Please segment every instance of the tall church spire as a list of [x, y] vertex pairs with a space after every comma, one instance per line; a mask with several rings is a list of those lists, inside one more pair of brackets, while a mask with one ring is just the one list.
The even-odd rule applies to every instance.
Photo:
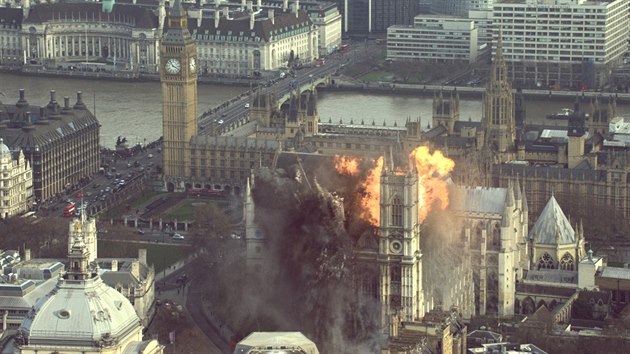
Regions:
[[493, 65], [493, 81], [507, 82], [507, 67], [503, 55], [502, 29], [499, 28], [495, 58]]
[[484, 133], [484, 143], [496, 156], [498, 162], [504, 162], [515, 158], [516, 150], [516, 137], [514, 101], [514, 97], [511, 84], [508, 80], [507, 67], [503, 55], [503, 43], [501, 30], [499, 30], [496, 47], [495, 57], [491, 69], [491, 77], [484, 94], [483, 100], [482, 129]]

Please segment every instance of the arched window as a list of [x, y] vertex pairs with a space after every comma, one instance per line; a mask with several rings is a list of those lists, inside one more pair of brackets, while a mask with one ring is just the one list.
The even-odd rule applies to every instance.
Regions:
[[492, 245], [496, 247], [498, 247], [500, 244], [500, 237], [501, 239], [500, 232], [500, 227], [498, 223], [497, 222], [494, 226], [492, 233]]
[[561, 259], [559, 268], [563, 270], [574, 270], [574, 259], [572, 255], [567, 252], [563, 255]]
[[553, 258], [547, 253], [546, 253], [541, 257], [539, 258], [538, 265], [538, 269], [555, 269], [555, 266]]
[[397, 196], [393, 198], [392, 209], [392, 225], [395, 226], [403, 226], [403, 208], [402, 203], [399, 197], [398, 198]]

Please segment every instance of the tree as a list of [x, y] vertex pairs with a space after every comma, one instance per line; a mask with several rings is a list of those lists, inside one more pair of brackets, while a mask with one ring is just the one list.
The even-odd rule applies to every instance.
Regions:
[[191, 234], [193, 238], [192, 241], [194, 248], [207, 248], [210, 241], [225, 237], [229, 237], [231, 230], [231, 226], [229, 223], [228, 218], [222, 210], [213, 206], [205, 205], [196, 208], [194, 213], [195, 227]]

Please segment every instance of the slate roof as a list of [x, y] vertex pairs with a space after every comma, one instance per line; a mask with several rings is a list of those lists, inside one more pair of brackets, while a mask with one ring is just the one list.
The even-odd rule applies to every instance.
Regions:
[[[227, 19], [221, 16], [217, 29], [214, 18], [203, 18], [199, 26], [197, 26], [197, 21], [193, 20], [188, 21], [188, 29], [193, 36], [197, 35], [211, 35], [234, 36], [245, 38], [259, 38], [265, 42], [269, 42], [271, 36], [287, 32], [305, 26], [311, 26], [312, 22], [305, 11], [301, 10], [298, 11], [298, 16], [291, 12], [282, 13], [278, 8], [278, 13], [274, 14], [274, 24], [269, 18], [260, 18], [255, 21], [253, 30], [250, 29], [250, 18], [247, 14], [236, 18], [236, 14], [231, 14], [235, 18]], [[165, 31], [167, 30], [165, 25]]]
[[437, 137], [447, 132], [446, 128], [442, 125], [438, 125], [438, 126], [433, 128], [427, 132], [425, 132], [424, 136], [428, 139], [432, 139]]
[[460, 186], [452, 186], [451, 201], [452, 199], [451, 205], [454, 210], [460, 212], [502, 214], [504, 212], [507, 188], [466, 187]]
[[612, 267], [606, 266], [608, 267], [603, 267], [603, 268], [599, 276], [599, 277], [603, 278], [622, 279], [626, 280], [630, 280], [630, 269], [626, 268]]
[[469, 333], [468, 332], [467, 338], [469, 338], [482, 339], [484, 343], [487, 343], [500, 342], [503, 338], [501, 334], [496, 332], [485, 330], [474, 330]]
[[550, 270], [537, 270], [533, 269], [528, 271], [525, 278], [524, 282], [537, 282], [559, 284], [577, 284], [577, 271], [562, 270], [558, 269]]
[[52, 278], [45, 281], [36, 283], [31, 280], [26, 281], [35, 288], [22, 296], [21, 292], [15, 296], [7, 295], [0, 296], [0, 308], [5, 309], [28, 310], [36, 303], [38, 299], [44, 296], [56, 287], [58, 280], [57, 278]]
[[[45, 148], [50, 144], [54, 144], [65, 136], [74, 134], [84, 129], [91, 129], [96, 126], [100, 126], [95, 116], [82, 104], [67, 107], [65, 110], [56, 102], [43, 107], [31, 105], [24, 99], [13, 105], [0, 105], [0, 122], [4, 127], [0, 128], [0, 136], [4, 139], [4, 143], [14, 150], [21, 148], [28, 152], [37, 148]], [[31, 113], [29, 122], [27, 111]], [[52, 119], [55, 111], [57, 119]]]
[[313, 354], [318, 354], [319, 352], [314, 342], [309, 339], [303, 334], [300, 332], [253, 332], [236, 345], [235, 352], [244, 353], [256, 348], [261, 349], [301, 349], [304, 353]]
[[478, 132], [481, 128], [481, 122], [473, 121], [456, 121], [454, 124], [454, 132], [459, 133], [461, 133], [461, 130], [465, 128], [475, 128]]
[[158, 27], [158, 17], [148, 8], [141, 6], [118, 4], [114, 4], [113, 8], [111, 13], [104, 13], [100, 2], [58, 2], [54, 3], [49, 3], [37, 4], [31, 7], [28, 18], [24, 22], [25, 25], [30, 23], [37, 24], [41, 24], [59, 18], [71, 20], [83, 20], [107, 22], [111, 21], [116, 22], [126, 21], [135, 23], [135, 28], [153, 29]]
[[516, 284], [516, 292], [523, 294], [543, 294], [551, 296], [559, 296], [568, 298], [575, 293], [576, 289], [569, 287], [561, 287], [550, 285], [528, 284], [520, 282]]
[[23, 17], [23, 12], [21, 8], [16, 8], [0, 7], [0, 24], [10, 24], [14, 26], [20, 27], [22, 23]]
[[553, 194], [528, 235], [535, 243], [553, 245], [558, 245], [575, 244], [575, 232], [570, 223], [557, 202]]
[[492, 165], [493, 174], [497, 176], [510, 176], [514, 177], [518, 175], [528, 178], [535, 177], [545, 178], [551, 180], [585, 180], [597, 182], [598, 181], [606, 181], [606, 171], [602, 170], [582, 169], [571, 169], [552, 166], [538, 166], [515, 164]]

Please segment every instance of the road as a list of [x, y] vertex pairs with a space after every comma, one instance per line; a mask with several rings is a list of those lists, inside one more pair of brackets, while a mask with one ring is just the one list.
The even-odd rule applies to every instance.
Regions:
[[[294, 76], [288, 74], [283, 78], [278, 77], [268, 82], [263, 86], [256, 89], [263, 93], [274, 93], [276, 97], [281, 97], [287, 94], [297, 85], [297, 87], [310, 83], [313, 78], [319, 78], [334, 74], [342, 67], [352, 61], [357, 56], [351, 52], [343, 54], [338, 53], [328, 57], [324, 65], [308, 67], [304, 67], [294, 71]], [[249, 110], [248, 106], [250, 101], [249, 93], [244, 93], [217, 108], [213, 109], [202, 114], [198, 121], [200, 134], [211, 134], [214, 129], [208, 129], [212, 124], [223, 125], [228, 125], [247, 115]]]
[[161, 165], [161, 145], [156, 144], [152, 147], [144, 149], [128, 157], [117, 157], [112, 154], [108, 156], [102, 153], [101, 160], [103, 169], [86, 183], [79, 186], [69, 186], [66, 193], [43, 203], [37, 211], [37, 217], [56, 216], [62, 216], [64, 206], [70, 202], [80, 205], [83, 200], [91, 214], [105, 207], [124, 201], [133, 188], [142, 188], [142, 177], [154, 170], [156, 165]]

